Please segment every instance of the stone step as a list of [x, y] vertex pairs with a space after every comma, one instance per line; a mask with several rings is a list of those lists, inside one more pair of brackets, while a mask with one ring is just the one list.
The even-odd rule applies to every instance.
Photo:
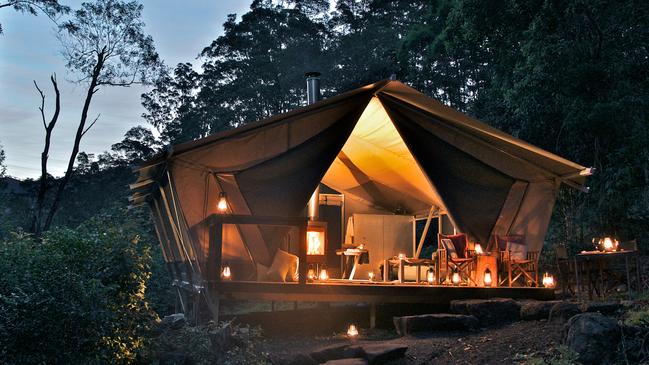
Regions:
[[473, 315], [479, 320], [481, 324], [486, 325], [500, 324], [519, 320], [521, 304], [509, 298], [492, 298], [490, 299], [480, 299], [458, 300], [452, 300], [450, 307], [452, 312], [467, 315]]
[[[402, 358], [409, 347], [405, 345], [382, 342], [366, 342], [368, 343], [350, 344], [343, 344], [330, 346], [319, 349], [312, 352], [308, 355], [300, 355], [293, 360], [290, 364], [297, 364], [301, 361], [308, 365], [307, 360], [312, 359], [315, 363], [322, 364], [373, 364], [383, 364], [386, 362]], [[361, 360], [366, 362], [358, 362]]]
[[448, 314], [425, 314], [423, 315], [418, 315], [398, 317], [394, 317], [393, 320], [396, 330], [399, 335], [403, 336], [419, 332], [441, 331], [470, 330], [479, 326], [479, 321], [474, 315]]

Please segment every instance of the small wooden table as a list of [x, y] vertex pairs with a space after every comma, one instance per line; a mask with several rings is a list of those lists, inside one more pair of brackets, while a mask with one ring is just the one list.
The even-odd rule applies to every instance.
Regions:
[[[404, 276], [405, 266], [414, 266], [417, 268], [417, 272], [416, 279], [417, 283], [421, 282], [421, 266], [435, 266], [435, 260], [431, 259], [409, 258], [393, 258], [384, 260], [383, 280], [388, 282], [389, 278], [389, 269], [391, 265], [398, 266], [398, 279], [400, 283], [404, 283]], [[436, 281], [438, 276], [438, 273], [436, 273]]]
[[474, 280], [477, 286], [484, 286], [484, 272], [488, 269], [490, 270], [492, 278], [491, 286], [494, 287], [498, 286], [498, 271], [497, 260], [498, 256], [495, 254], [485, 254], [481, 255], [476, 255], [476, 268], [474, 274], [475, 275]]
[[353, 280], [357, 266], [359, 265], [360, 259], [363, 254], [368, 254], [369, 251], [365, 249], [353, 248], [349, 248], [347, 249], [340, 249], [336, 250], [336, 255], [341, 256], [341, 268], [343, 279], [346, 275], [346, 266], [344, 261], [347, 256], [353, 256], [353, 261], [352, 268], [350, 273], [349, 280]]
[[[575, 266], [576, 284], [577, 291], [582, 293], [582, 288], [581, 276], [585, 275], [589, 300], [593, 298], [593, 292], [595, 292], [600, 296], [604, 296], [611, 288], [623, 283], [625, 276], [627, 291], [630, 297], [632, 292], [631, 285], [631, 266], [635, 266], [635, 273], [638, 290], [640, 290], [640, 275], [638, 259], [638, 251], [614, 251], [610, 252], [592, 251], [583, 251], [574, 257]], [[624, 265], [625, 273], [621, 275], [611, 270], [610, 265], [616, 259], [624, 259]], [[612, 280], [612, 284], [608, 283]]]

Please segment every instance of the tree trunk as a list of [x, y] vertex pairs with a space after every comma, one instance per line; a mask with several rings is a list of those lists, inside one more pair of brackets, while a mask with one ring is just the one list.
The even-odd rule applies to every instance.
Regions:
[[46, 135], [45, 136], [45, 143], [43, 151], [41, 155], [41, 175], [37, 199], [33, 214], [31, 230], [36, 236], [40, 236], [42, 232], [42, 217], [45, 200], [45, 196], [48, 189], [47, 178], [47, 165], [52, 132], [57, 122], [60, 110], [60, 94], [55, 75], [51, 76], [51, 81], [56, 95], [55, 106], [55, 110], [52, 118], [49, 124], [45, 124], [44, 109], [44, 95], [35, 83], [36, 87], [41, 95], [42, 101], [40, 110]]
[[78, 152], [81, 140], [87, 130], [85, 126], [86, 124], [88, 112], [92, 98], [97, 90], [99, 76], [100, 76], [105, 60], [105, 48], [97, 56], [97, 62], [94, 67], [91, 77], [91, 81], [87, 91], [80, 121], [75, 138], [74, 145], [70, 156], [65, 174], [59, 183], [45, 223], [43, 227], [43, 231], [47, 231], [50, 227], [54, 216], [58, 208], [64, 190], [71, 177]]

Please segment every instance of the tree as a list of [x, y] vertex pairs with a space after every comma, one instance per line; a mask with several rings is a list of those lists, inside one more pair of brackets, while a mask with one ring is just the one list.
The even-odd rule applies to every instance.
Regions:
[[[28, 13], [32, 15], [37, 15], [39, 11], [49, 17], [52, 21], [56, 23], [58, 15], [62, 14], [66, 14], [70, 11], [69, 7], [61, 4], [56, 0], [10, 0], [0, 4], [0, 9], [10, 7], [19, 12], [24, 13]], [[0, 23], [0, 34], [3, 34], [3, 29]]]
[[83, 3], [80, 9], [74, 12], [74, 17], [61, 25], [59, 35], [67, 68], [77, 76], [76, 82], [87, 86], [85, 100], [66, 171], [59, 182], [46, 219], [42, 227], [36, 227], [36, 233], [49, 228], [60, 203], [62, 194], [74, 171], [74, 166], [82, 138], [94, 124], [98, 117], [87, 126], [88, 115], [92, 99], [102, 86], [118, 86], [127, 87], [134, 84], [148, 84], [159, 75], [162, 64], [155, 50], [152, 38], [144, 33], [144, 24], [141, 19], [142, 6], [134, 1], [126, 2], [115, 0], [99, 0], [93, 3]]
[[137, 164], [143, 162], [148, 159], [153, 157], [160, 149], [162, 147], [159, 141], [156, 139], [151, 130], [142, 126], [137, 126], [128, 130], [125, 134], [125, 138], [120, 142], [112, 145], [111, 150], [116, 154], [115, 159], [119, 161], [124, 161], [128, 164]]
[[6, 173], [6, 167], [5, 162], [6, 156], [3, 148], [1, 144], [0, 147], [0, 178], [4, 177]]

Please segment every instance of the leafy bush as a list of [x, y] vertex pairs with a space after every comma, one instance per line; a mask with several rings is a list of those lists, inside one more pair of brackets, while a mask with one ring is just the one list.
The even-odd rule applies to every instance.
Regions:
[[60, 228], [49, 232], [39, 242], [27, 234], [19, 233], [0, 243], [0, 345], [0, 358], [7, 363], [130, 363], [142, 358], [147, 350], [146, 334], [156, 315], [150, 308], [145, 295], [147, 282], [150, 278], [151, 244], [141, 240], [137, 234], [137, 222], [131, 221], [124, 210], [117, 210], [90, 220], [74, 230]]

